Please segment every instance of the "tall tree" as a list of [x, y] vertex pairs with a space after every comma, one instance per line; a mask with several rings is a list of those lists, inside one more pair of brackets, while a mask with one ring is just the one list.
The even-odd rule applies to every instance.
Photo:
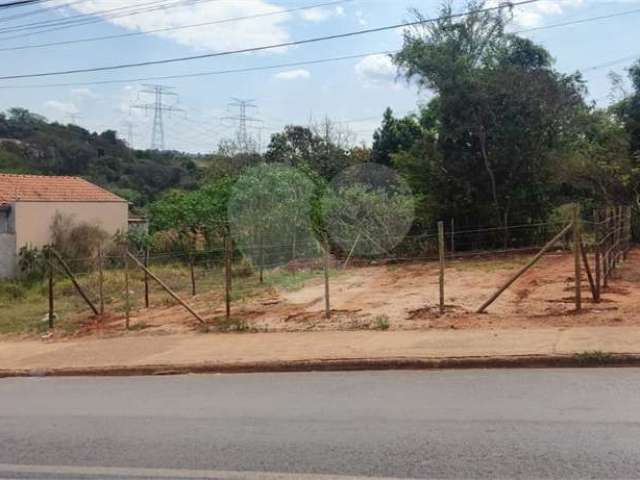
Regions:
[[420, 126], [414, 116], [408, 116], [401, 118], [394, 118], [392, 110], [388, 108], [384, 111], [381, 127], [374, 132], [371, 159], [374, 162], [389, 166], [392, 164], [391, 155], [402, 150], [408, 150], [420, 136]]
[[443, 6], [440, 21], [427, 23], [405, 32], [403, 49], [393, 58], [403, 75], [435, 93], [437, 101], [431, 111], [431, 120], [437, 127], [437, 165], [433, 172], [441, 177], [433, 194], [441, 215], [454, 216], [466, 224], [478, 223], [503, 225], [540, 220], [546, 217], [548, 194], [546, 186], [553, 164], [568, 137], [574, 134], [573, 119], [584, 106], [582, 98], [583, 87], [579, 77], [560, 74], [552, 68], [550, 55], [541, 47], [526, 39], [505, 33], [505, 26], [511, 18], [507, 9], [482, 11], [485, 2], [471, 1], [467, 7], [472, 13], [462, 18], [453, 18], [451, 4]]

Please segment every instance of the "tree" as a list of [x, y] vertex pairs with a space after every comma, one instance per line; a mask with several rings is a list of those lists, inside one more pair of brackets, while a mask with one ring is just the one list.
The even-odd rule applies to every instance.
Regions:
[[397, 119], [393, 117], [392, 109], [388, 108], [384, 111], [381, 127], [374, 132], [371, 156], [371, 161], [387, 166], [392, 166], [391, 155], [400, 151], [410, 149], [414, 143], [421, 135], [421, 128], [414, 116], [408, 116]]
[[430, 154], [432, 195], [440, 216], [453, 216], [462, 224], [497, 224], [505, 227], [509, 224], [535, 222], [547, 217], [549, 196], [548, 182], [553, 164], [563, 152], [563, 146], [577, 134], [574, 119], [584, 107], [582, 82], [579, 76], [561, 74], [552, 69], [550, 55], [541, 47], [526, 39], [504, 33], [504, 29], [510, 18], [508, 10], [479, 11], [485, 3], [473, 0], [467, 7], [472, 13], [462, 18], [453, 18], [451, 4], [443, 7], [440, 21], [428, 22], [405, 32], [403, 48], [392, 58], [405, 77], [434, 92], [436, 97], [425, 120], [436, 129], [436, 151]]
[[265, 162], [270, 163], [280, 163], [297, 168], [307, 167], [317, 174], [326, 179], [330, 179], [350, 164], [349, 145], [349, 135], [326, 118], [321, 124], [310, 127], [295, 125], [286, 126], [283, 131], [273, 134], [265, 156]]
[[622, 123], [629, 137], [629, 148], [631, 155], [639, 159], [640, 155], [640, 59], [629, 68], [629, 76], [631, 80], [633, 88], [633, 92], [621, 101], [614, 107], [614, 111]]

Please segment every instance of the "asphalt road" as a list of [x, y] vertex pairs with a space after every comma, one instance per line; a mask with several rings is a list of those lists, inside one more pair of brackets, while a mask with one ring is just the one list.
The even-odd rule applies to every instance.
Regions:
[[[172, 377], [0, 379], [0, 478], [208, 478], [241, 480], [341, 478], [332, 475], [405, 478], [585, 478], [640, 478], [640, 369], [495, 370], [223, 375], [197, 375]], [[259, 472], [277, 472], [285, 475], [270, 476]]]

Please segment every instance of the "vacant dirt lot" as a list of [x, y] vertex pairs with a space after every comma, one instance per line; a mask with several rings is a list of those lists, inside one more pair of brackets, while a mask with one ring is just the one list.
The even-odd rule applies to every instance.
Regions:
[[[296, 290], [275, 289], [232, 303], [232, 321], [225, 321], [221, 291], [212, 291], [189, 299], [194, 308], [222, 330], [277, 331], [338, 330], [385, 328], [395, 329], [464, 328], [516, 328], [545, 326], [640, 325], [640, 250], [634, 248], [604, 291], [602, 300], [598, 305], [592, 302], [586, 275], [582, 283], [584, 312], [578, 315], [574, 312], [573, 295], [573, 256], [566, 253], [549, 254], [505, 292], [483, 315], [474, 312], [494, 290], [530, 259], [531, 255], [454, 259], [447, 262], [446, 277], [446, 295], [447, 313], [441, 317], [438, 313], [438, 267], [436, 263], [412, 263], [351, 267], [346, 271], [339, 271], [331, 278], [331, 297], [332, 319], [324, 319], [324, 286], [321, 278], [313, 278]], [[178, 332], [197, 328], [197, 322], [178, 305], [135, 311], [131, 322], [149, 333]], [[99, 329], [121, 328], [123, 318], [111, 318]]]

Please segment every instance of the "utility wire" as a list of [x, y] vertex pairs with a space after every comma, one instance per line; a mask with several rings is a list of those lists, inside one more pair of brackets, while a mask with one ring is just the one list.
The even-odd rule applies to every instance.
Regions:
[[[46, 77], [53, 76], [116, 70], [190, 61], [231, 55], [235, 54], [256, 52], [280, 48], [314, 43], [331, 40], [347, 38], [425, 24], [446, 19], [465, 17], [471, 14], [500, 10], [507, 7], [502, 4], [497, 6], [484, 8], [460, 13], [409, 22], [405, 22], [379, 27], [358, 30], [343, 33], [310, 38], [267, 45], [188, 56], [123, 64], [56, 71], [0, 76], [0, 80]], [[522, 1], [507, 4], [509, 8], [536, 3], [541, 0], [522, 0]]]
[[192, 24], [178, 26], [164, 27], [155, 29], [131, 32], [127, 33], [85, 38], [43, 43], [0, 48], [0, 51], [6, 51], [21, 50], [75, 44], [117, 39], [169, 31], [173, 31], [214, 25], [246, 20], [286, 14], [287, 13], [312, 9], [350, 2], [355, 0], [335, 0], [328, 2], [320, 3], [271, 12], [242, 16]]
[[[219, 0], [178, 0], [176, 1], [158, 0], [131, 6], [123, 7], [72, 16], [67, 18], [36, 22], [29, 24], [5, 27], [0, 29], [0, 33], [28, 31], [25, 33], [9, 36], [3, 36], [1, 40], [8, 40], [48, 32], [61, 30], [74, 27], [103, 22], [108, 19], [121, 18], [172, 8], [179, 6]], [[43, 29], [33, 32], [28, 32], [30, 30], [36, 30], [39, 28]]]
[[193, 78], [207, 76], [213, 76], [237, 73], [246, 73], [256, 71], [277, 69], [317, 64], [356, 59], [374, 55], [393, 54], [397, 51], [381, 51], [377, 52], [371, 52], [342, 56], [303, 61], [283, 63], [270, 65], [232, 69], [199, 72], [184, 74], [131, 78], [125, 79], [103, 80], [79, 82], [70, 82], [32, 85], [0, 85], [0, 89], [22, 89], [37, 88], [68, 87], [132, 83], [155, 80], [167, 80], [185, 78]]
[[45, 1], [50, 1], [48, 0], [17, 0], [12, 2], [4, 3], [0, 4], [0, 9], [10, 8], [15, 7], [24, 6], [39, 3], [41, 3]]
[[2, 23], [17, 19], [40, 14], [44, 13], [48, 11], [55, 10], [72, 6], [77, 4], [84, 3], [91, 0], [76, 0], [76, 1], [54, 5], [49, 7], [43, 8], [39, 8], [35, 10], [30, 10], [30, 11], [3, 17], [0, 18], [0, 23]]

